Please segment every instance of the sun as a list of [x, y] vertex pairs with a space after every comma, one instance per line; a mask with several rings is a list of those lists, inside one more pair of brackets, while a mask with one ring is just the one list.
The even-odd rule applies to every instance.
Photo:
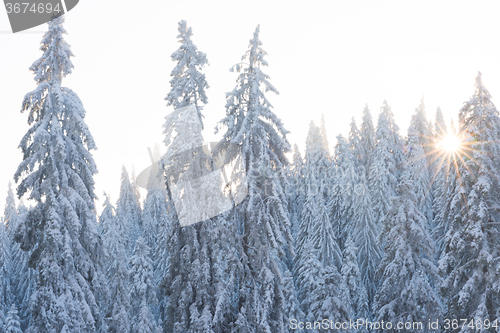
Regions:
[[463, 142], [460, 137], [457, 136], [453, 134], [449, 134], [445, 136], [437, 143], [437, 148], [443, 152], [449, 154], [455, 154], [461, 150], [463, 145]]

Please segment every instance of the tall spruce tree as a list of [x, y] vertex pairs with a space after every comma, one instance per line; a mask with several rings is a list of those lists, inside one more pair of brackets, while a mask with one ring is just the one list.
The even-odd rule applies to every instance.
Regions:
[[369, 173], [369, 169], [372, 163], [375, 145], [375, 130], [372, 119], [371, 113], [367, 104], [363, 111], [363, 115], [362, 122], [360, 130], [360, 137], [362, 149], [362, 165], [365, 170], [365, 174], [368, 178]]
[[289, 176], [288, 185], [286, 188], [286, 192], [287, 196], [289, 217], [291, 225], [291, 230], [293, 239], [296, 239], [300, 223], [302, 208], [305, 199], [304, 180], [303, 181], [304, 173], [304, 164], [297, 144], [295, 144], [293, 158]]
[[1, 310], [0, 317], [6, 314], [14, 300], [15, 292], [14, 285], [17, 279], [16, 275], [17, 271], [17, 263], [14, 255], [19, 247], [19, 244], [15, 244], [12, 240], [12, 230], [15, 230], [18, 224], [18, 215], [15, 203], [15, 199], [10, 182], [9, 182], [5, 208], [3, 217], [0, 223], [0, 277], [0, 312]]
[[172, 78], [170, 81], [171, 89], [166, 98], [167, 106], [172, 106], [177, 109], [191, 105], [195, 105], [203, 129], [203, 117], [201, 112], [203, 107], [208, 101], [205, 90], [209, 88], [205, 75], [201, 71], [208, 62], [206, 54], [198, 50], [191, 40], [193, 34], [191, 28], [187, 24], [185, 20], [181, 20], [178, 24], [179, 35], [177, 37], [181, 46], [171, 56], [171, 60], [178, 62], [170, 74]]
[[28, 332], [94, 332], [103, 327], [99, 304], [106, 294], [104, 277], [101, 268], [103, 253], [94, 210], [94, 183], [93, 176], [97, 170], [90, 151], [97, 148], [84, 120], [85, 111], [79, 98], [71, 89], [61, 86], [62, 79], [72, 71], [73, 66], [70, 59], [73, 55], [63, 36], [66, 32], [62, 26], [63, 16], [50, 20], [48, 30], [41, 42], [42, 56], [29, 68], [34, 72], [37, 88], [26, 95], [21, 109], [28, 112], [28, 123], [31, 127], [20, 143], [23, 154], [23, 160], [15, 174], [15, 180], [20, 182], [17, 191], [20, 197], [25, 194], [36, 203], [19, 225], [16, 238], [24, 250], [31, 250], [30, 263], [39, 273], [37, 288], [30, 300], [32, 316]]
[[122, 166], [120, 193], [117, 203], [116, 212], [117, 223], [124, 232], [125, 241], [124, 245], [128, 256], [132, 253], [135, 242], [138, 237], [142, 236], [142, 213], [141, 206], [132, 182], [131, 182], [126, 168]]
[[13, 276], [13, 271], [11, 253], [11, 241], [8, 235], [5, 223], [2, 221], [0, 221], [0, 324], [2, 328], [5, 323], [5, 314], [8, 310], [11, 304], [13, 304], [13, 297], [11, 285], [11, 280]]
[[[182, 45], [172, 56], [173, 61], [179, 61], [172, 72], [171, 89], [166, 99], [169, 105], [176, 109], [166, 117], [164, 128], [166, 151], [164, 159], [168, 186], [167, 195], [169, 204], [167, 223], [160, 230], [161, 238], [158, 243], [166, 245], [165, 250], [158, 249], [159, 255], [163, 258], [167, 257], [168, 265], [159, 263], [158, 268], [161, 278], [162, 293], [161, 304], [165, 332], [210, 332], [218, 330], [226, 324], [226, 309], [216, 308], [216, 298], [229, 289], [222, 288], [220, 278], [224, 274], [220, 272], [227, 258], [219, 253], [224, 246], [219, 246], [217, 239], [225, 226], [218, 217], [210, 218], [195, 224], [181, 227], [180, 219], [199, 211], [192, 207], [199, 207], [191, 200], [196, 200], [196, 189], [191, 180], [205, 176], [213, 169], [208, 154], [202, 149], [203, 141], [201, 134], [203, 123], [202, 107], [208, 101], [204, 91], [208, 86], [204, 75], [199, 71], [207, 64], [206, 55], [198, 50], [191, 42], [192, 30], [186, 26], [186, 21], [180, 21], [179, 26], [179, 40]], [[178, 181], [184, 183], [185, 192], [172, 193]], [[218, 201], [214, 191], [211, 202]], [[191, 112], [191, 106], [195, 106], [196, 112]], [[211, 317], [216, 312], [216, 321]], [[214, 288], [211, 284], [219, 286]]]
[[373, 203], [376, 224], [380, 226], [382, 218], [389, 212], [391, 203], [390, 198], [396, 194], [397, 180], [397, 160], [394, 153], [395, 146], [394, 139], [394, 135], [392, 127], [392, 113], [385, 100], [384, 105], [379, 115], [375, 139], [376, 143], [372, 163], [370, 167], [369, 182], [369, 186]]
[[130, 259], [130, 301], [131, 299], [130, 316], [132, 329], [131, 330], [132, 333], [158, 333], [158, 328], [157, 321], [154, 315], [157, 310], [158, 302], [154, 286], [153, 267], [153, 263], [149, 255], [149, 248], [144, 239], [140, 236], [136, 242], [133, 255]]
[[433, 229], [432, 193], [431, 188], [431, 180], [428, 156], [422, 143], [429, 144], [430, 138], [421, 139], [421, 135], [416, 127], [414, 123], [412, 123], [409, 128], [406, 148], [409, 158], [408, 158], [406, 167], [412, 169], [411, 178], [414, 184], [414, 190], [417, 197], [417, 206], [426, 218], [429, 231]]
[[143, 233], [145, 240], [151, 250], [151, 257], [154, 257], [153, 254], [157, 247], [158, 241], [158, 236], [160, 228], [164, 227], [167, 222], [167, 200], [166, 202], [167, 194], [162, 171], [156, 162], [152, 167], [147, 186], [147, 195], [144, 204], [142, 221], [143, 219]]
[[[432, 260], [433, 256], [433, 243], [427, 230], [425, 217], [418, 209], [416, 196], [414, 192], [411, 177], [412, 170], [406, 169], [402, 176], [398, 189], [399, 196], [392, 198], [393, 202], [386, 218], [382, 235], [385, 240], [385, 253], [379, 267], [378, 274], [381, 279], [381, 285], [374, 298], [375, 320], [395, 323], [400, 322], [420, 322], [424, 325], [431, 320], [440, 319], [441, 305], [437, 292], [434, 288], [435, 283], [439, 281], [436, 268]], [[419, 328], [412, 325], [410, 329], [404, 328], [408, 332], [419, 332], [426, 327]], [[396, 327], [385, 330], [389, 332], [397, 332]]]
[[[326, 177], [327, 171], [329, 164], [327, 156], [327, 152], [324, 145], [322, 136], [320, 128], [315, 125], [313, 121], [311, 121], [309, 127], [308, 135], [306, 141], [305, 163], [309, 166], [310, 172], [312, 172], [318, 182], [318, 191], [324, 192], [325, 188], [323, 183]], [[323, 193], [324, 195], [327, 193]]]
[[108, 197], [105, 193], [105, 200], [100, 218], [100, 226], [102, 230], [105, 243], [106, 255], [106, 274], [110, 295], [110, 301], [105, 310], [106, 319], [108, 322], [109, 331], [113, 333], [129, 333], [131, 324], [129, 314], [130, 302], [128, 286], [129, 278], [129, 270], [127, 264], [126, 243], [127, 245], [127, 234], [126, 225], [122, 224], [120, 219], [114, 213], [115, 210]]
[[[344, 244], [348, 237], [348, 235], [352, 233], [352, 218], [354, 213], [353, 208], [355, 193], [359, 180], [359, 170], [357, 167], [358, 163], [354, 154], [348, 142], [344, 139], [342, 135], [337, 136], [338, 141], [335, 150], [335, 156], [337, 167], [337, 174], [335, 178], [339, 189], [340, 199], [340, 203], [336, 215], [337, 221], [333, 221], [334, 225], [339, 225], [339, 235], [338, 239], [340, 248], [342, 251], [344, 248]], [[357, 129], [354, 127], [355, 134], [353, 134], [353, 140], [359, 142], [357, 139]]]
[[434, 162], [434, 179], [433, 183], [434, 191], [433, 206], [434, 218], [433, 222], [434, 226], [433, 233], [433, 237], [436, 243], [436, 256], [439, 257], [443, 250], [445, 236], [448, 231], [450, 216], [449, 216], [452, 199], [451, 191], [453, 190], [456, 179], [456, 170], [455, 163], [458, 157], [451, 153], [439, 148], [440, 145], [448, 134], [448, 131], [440, 107], [436, 112], [435, 134], [434, 141], [436, 152]]
[[[348, 308], [350, 316], [355, 322], [357, 318], [369, 319], [369, 305], [367, 292], [364, 284], [361, 278], [361, 273], [358, 266], [357, 252], [358, 250], [350, 236], [346, 242], [346, 246], [343, 255], [343, 263], [341, 271], [342, 280], [341, 284], [342, 300], [345, 306]], [[365, 332], [362, 329], [361, 332]]]
[[315, 202], [316, 208], [316, 213], [314, 217], [314, 223], [312, 233], [310, 236], [313, 244], [317, 252], [318, 259], [324, 267], [331, 266], [335, 266], [339, 271], [342, 264], [342, 256], [332, 224], [331, 224], [324, 198], [320, 195], [317, 195]]
[[353, 155], [356, 170], [362, 163], [364, 151], [361, 140], [360, 132], [357, 127], [354, 117], [352, 119], [350, 126], [350, 130], [348, 139], [349, 147]]
[[240, 252], [239, 288], [235, 304], [238, 313], [233, 332], [284, 332], [289, 328], [285, 320], [289, 315], [285, 313], [283, 281], [281, 277], [286, 266], [280, 264], [286, 248], [293, 257], [294, 253], [288, 218], [285, 211], [286, 201], [281, 185], [284, 175], [284, 166], [288, 163], [285, 153], [291, 150], [286, 137], [287, 132], [281, 121], [272, 110], [272, 106], [264, 94], [268, 91], [278, 93], [268, 80], [268, 76], [261, 69], [269, 64], [264, 58], [267, 53], [262, 49], [258, 26], [243, 59], [249, 62], [238, 64], [231, 69], [239, 72], [236, 89], [227, 94], [226, 117], [220, 121], [219, 128], [226, 127], [222, 141], [240, 145], [245, 169], [249, 177], [249, 188], [248, 195], [242, 203], [235, 208], [240, 212], [238, 239]]
[[326, 125], [325, 121], [324, 114], [322, 114], [321, 120], [320, 131], [323, 145], [324, 151], [326, 152], [326, 156], [329, 160], [331, 157], [329, 147], [328, 139], [327, 134]]
[[[466, 138], [467, 149], [459, 153], [457, 180], [452, 193], [451, 218], [439, 264], [440, 273], [445, 278], [441, 286], [441, 291], [446, 303], [446, 318], [481, 319], [495, 320], [499, 317], [500, 299], [500, 264], [498, 260], [500, 248], [499, 228], [500, 212], [499, 208], [500, 188], [500, 116], [492, 101], [491, 96], [481, 81], [481, 73], [477, 73], [475, 93], [459, 112], [460, 133]], [[474, 328], [463, 326], [455, 331], [466, 332], [476, 332]], [[488, 331], [483, 327], [477, 331]]]
[[398, 180], [403, 170], [403, 165], [405, 157], [403, 149], [404, 143], [403, 139], [399, 133], [399, 126], [395, 123], [394, 115], [390, 106], [385, 99], [381, 108], [381, 114], [383, 114], [387, 122], [388, 130], [388, 139], [391, 145], [391, 151], [394, 157], [395, 165], [396, 167], [395, 174], [396, 177]]
[[[296, 253], [295, 260], [296, 264], [295, 268], [297, 272], [302, 264], [301, 259], [302, 255], [307, 251], [307, 247], [311, 244], [310, 239], [313, 234], [315, 226], [316, 217], [318, 213], [318, 208], [317, 204], [318, 192], [314, 175], [309, 170], [309, 165], [306, 165], [304, 184], [306, 193], [305, 194], [304, 203], [301, 211], [300, 222], [297, 236], [295, 239], [295, 247]], [[335, 238], [337, 238], [338, 234], [335, 234]]]
[[11, 289], [13, 296], [13, 300], [19, 309], [20, 321], [21, 329], [26, 329], [31, 316], [29, 301], [36, 287], [36, 271], [28, 265], [30, 253], [21, 249], [20, 244], [12, 241], [15, 235], [15, 231], [19, 224], [26, 214], [25, 209], [21, 203], [19, 211], [15, 205], [15, 197], [9, 182], [9, 189], [4, 212], [4, 219], [11, 242], [9, 243], [11, 254], [12, 271], [11, 280]]
[[431, 124], [427, 119], [425, 108], [424, 98], [422, 97], [421, 101], [419, 105], [415, 110], [415, 112], [412, 116], [410, 126], [413, 132], [417, 137], [420, 144], [423, 148], [427, 158], [432, 150], [432, 128]]
[[352, 238], [357, 249], [356, 253], [362, 281], [367, 293], [368, 308], [367, 317], [370, 317], [374, 297], [377, 287], [376, 271], [382, 255], [382, 250], [377, 242], [379, 232], [376, 223], [373, 210], [371, 197], [367, 182], [364, 174], [360, 174], [360, 178], [359, 183], [355, 190], [354, 200], [352, 207], [353, 214], [352, 221]]

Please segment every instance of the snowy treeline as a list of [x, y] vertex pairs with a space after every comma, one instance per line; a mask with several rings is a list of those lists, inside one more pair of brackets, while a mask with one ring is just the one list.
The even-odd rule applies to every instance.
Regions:
[[[189, 154], [175, 154], [186, 145], [179, 132], [199, 133], [195, 126], [203, 126], [203, 106], [209, 103], [205, 92], [209, 87], [203, 69], [208, 63], [207, 56], [193, 45], [191, 28], [183, 21], [179, 22], [179, 48], [171, 56], [175, 63], [166, 100], [176, 111], [168, 115], [164, 126], [166, 155], [152, 170], [145, 199], [141, 199], [135, 176], [122, 169], [120, 193], [115, 205], [105, 193], [102, 213], [96, 217], [93, 175], [98, 171], [91, 153], [97, 147], [84, 120], [86, 111], [76, 93], [62, 85], [62, 79], [72, 71], [71, 53], [60, 18], [52, 20], [40, 46], [43, 55], [30, 66], [38, 86], [23, 99], [22, 109], [28, 116], [29, 129], [20, 142], [23, 158], [14, 177], [19, 205], [11, 184], [0, 229], [0, 333], [85, 332], [135, 333], [234, 332], [324, 332], [324, 327], [294, 328], [290, 322], [343, 322], [359, 319], [390, 322], [423, 322], [426, 332], [428, 320], [467, 319], [467, 325], [441, 326], [438, 331], [469, 332], [500, 332], [497, 328], [486, 328], [486, 321], [500, 320], [500, 116], [478, 74], [475, 92], [459, 112], [458, 128], [448, 127], [439, 108], [433, 122], [427, 118], [423, 100], [415, 110], [407, 133], [400, 132], [388, 102], [384, 101], [375, 125], [368, 105], [364, 110], [360, 127], [352, 120], [348, 137], [337, 136], [331, 152], [324, 118], [319, 127], [311, 121], [304, 155], [287, 141], [287, 131], [265, 95], [278, 92], [264, 71], [267, 64], [257, 28], [241, 61], [230, 70], [237, 73], [236, 87], [226, 95], [226, 114], [215, 129], [222, 134], [221, 144], [211, 152], [193, 148]], [[228, 144], [238, 144], [248, 183], [248, 194], [242, 202], [219, 216], [181, 228], [169, 182], [186, 182], [185, 172], [201, 176], [213, 170], [212, 154], [216, 154]], [[461, 146], [452, 152], [439, 145], [449, 134], [462, 138]], [[194, 104], [198, 125], [183, 119], [178, 110]], [[178, 194], [189, 208], [189, 186]], [[368, 332], [365, 326], [350, 331]], [[22, 199], [33, 203], [27, 208]]]

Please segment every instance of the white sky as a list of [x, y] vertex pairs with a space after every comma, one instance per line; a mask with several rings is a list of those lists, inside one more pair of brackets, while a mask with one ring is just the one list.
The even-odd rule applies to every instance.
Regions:
[[[205, 139], [214, 141], [213, 127], [225, 115], [225, 92], [233, 90], [237, 75], [228, 69], [242, 58], [256, 25], [261, 23], [261, 38], [270, 66], [265, 70], [271, 77], [271, 82], [280, 92], [279, 96], [269, 96], [275, 111], [290, 132], [289, 140], [304, 149], [309, 122], [312, 118], [318, 125], [323, 112], [326, 119], [330, 148], [334, 146], [337, 133], [348, 133], [351, 116], [359, 123], [365, 103], [369, 104], [375, 123], [382, 100], [387, 99], [404, 135], [421, 97], [425, 96], [428, 117], [433, 119], [438, 105], [442, 108], [446, 118], [455, 117], [462, 104], [472, 95], [474, 82], [478, 69], [483, 73], [483, 82], [500, 106], [500, 30], [498, 25], [499, 1], [385, 1], [381, 0], [357, 1], [152, 1], [145, 2], [82, 0], [66, 17], [67, 40], [74, 54], [74, 72], [62, 82], [79, 95], [87, 112], [86, 120], [99, 148], [94, 154], [99, 171], [95, 178], [97, 195], [101, 198], [104, 190], [110, 193], [113, 201], [117, 200], [122, 164], [138, 173], [150, 164], [147, 149], [162, 141], [163, 117], [171, 111], [163, 100], [169, 90], [170, 72], [174, 65], [169, 56], [177, 47], [177, 22], [184, 18], [193, 29], [193, 41], [208, 57], [210, 65], [204, 70], [210, 87], [208, 91], [209, 103], [205, 108]], [[14, 34], [0, 33], [0, 133], [2, 162], [0, 166], [0, 206], [3, 207], [8, 184], [22, 158], [18, 145], [28, 128], [26, 115], [19, 112], [23, 96], [36, 87], [28, 67], [42, 54], [38, 49], [43, 33]], [[7, 14], [0, 8], [0, 31], [10, 31]], [[28, 31], [45, 31], [47, 26], [43, 25]]]

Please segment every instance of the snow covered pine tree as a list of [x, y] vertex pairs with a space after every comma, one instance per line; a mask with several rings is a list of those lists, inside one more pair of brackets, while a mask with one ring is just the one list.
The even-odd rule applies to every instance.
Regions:
[[[444, 241], [443, 251], [439, 263], [439, 269], [444, 281], [440, 287], [446, 303], [446, 312], [445, 317], [451, 320], [457, 318], [472, 320], [492, 321], [500, 318], [500, 262], [498, 261], [500, 248], [499, 228], [500, 214], [500, 115], [491, 100], [491, 96], [483, 84], [480, 72], [476, 79], [475, 93], [459, 112], [460, 133], [466, 137], [466, 148], [462, 151], [457, 152], [459, 156], [457, 178], [452, 194], [451, 217]], [[479, 328], [463, 325], [455, 332], [492, 332], [483, 325]]]
[[97, 149], [91, 134], [84, 121], [85, 111], [78, 95], [68, 88], [60, 86], [62, 79], [72, 71], [73, 65], [70, 59], [73, 55], [68, 44], [64, 40], [63, 16], [49, 22], [49, 28], [41, 42], [42, 57], [35, 61], [30, 68], [34, 73], [37, 88], [25, 96], [21, 111], [27, 111], [30, 128], [20, 143], [24, 158], [15, 174], [16, 182], [20, 181], [17, 192], [20, 197], [27, 193], [36, 204], [20, 223], [15, 237], [25, 251], [33, 248], [30, 262], [39, 272], [37, 288], [31, 299], [32, 318], [27, 333], [55, 332], [60, 333], [85, 333], [99, 331], [103, 325], [100, 304], [106, 292], [104, 277], [101, 270], [102, 242], [98, 233], [93, 201], [95, 197], [93, 176], [97, 171], [90, 149]]
[[290, 225], [286, 211], [286, 199], [281, 185], [284, 181], [284, 167], [288, 162], [285, 153], [290, 151], [291, 147], [286, 138], [287, 133], [280, 119], [271, 110], [272, 106], [263, 93], [269, 91], [278, 93], [268, 80], [268, 76], [260, 69], [268, 64], [264, 58], [267, 53], [262, 49], [259, 34], [260, 29], [258, 26], [250, 42], [249, 49], [242, 58], [249, 62], [235, 65], [232, 69], [240, 73], [237, 80], [237, 85], [233, 91], [227, 94], [226, 117], [221, 120], [218, 128], [224, 127], [228, 129], [223, 135], [222, 142], [241, 145], [244, 166], [249, 178], [249, 193], [243, 202], [234, 209], [239, 211], [237, 246], [241, 260], [235, 306], [238, 313], [231, 332], [244, 332], [275, 333], [288, 331], [287, 319], [290, 315], [285, 314], [283, 274], [287, 269], [283, 261], [286, 249], [293, 255], [293, 247], [290, 230]]

